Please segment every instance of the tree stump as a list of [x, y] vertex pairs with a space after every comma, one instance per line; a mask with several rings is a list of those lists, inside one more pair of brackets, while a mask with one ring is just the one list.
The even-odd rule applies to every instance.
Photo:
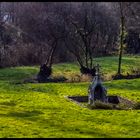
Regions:
[[39, 82], [46, 82], [48, 78], [52, 73], [52, 68], [47, 66], [45, 65], [47, 64], [44, 64], [40, 66], [40, 70], [37, 76], [38, 83]]
[[94, 68], [90, 69], [83, 66], [80, 68], [80, 72], [83, 74], [89, 74], [93, 76], [94, 78], [96, 71], [96, 69]]

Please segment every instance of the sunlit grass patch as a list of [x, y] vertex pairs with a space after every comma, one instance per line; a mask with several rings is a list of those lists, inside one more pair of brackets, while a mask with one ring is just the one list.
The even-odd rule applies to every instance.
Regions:
[[[0, 69], [0, 137], [3, 138], [53, 138], [76, 138], [93, 138], [98, 137], [102, 138], [119, 137], [123, 138], [126, 137], [140, 137], [140, 110], [90, 110], [74, 103], [66, 99], [65, 96], [73, 96], [77, 95], [82, 96], [88, 95], [88, 89], [90, 82], [57, 83], [37, 83], [15, 84], [14, 82], [23, 80], [25, 78], [31, 77], [37, 74], [39, 70], [39, 66], [30, 67], [26, 67], [22, 67], [8, 68], [4, 69]], [[128, 99], [133, 101], [140, 102], [140, 79], [126, 80], [120, 80], [104, 82], [103, 84], [107, 89], [109, 95], [117, 95]], [[77, 64], [69, 63], [70, 64], [57, 64], [53, 66], [54, 71], [53, 74], [67, 76], [75, 75], [79, 75], [79, 68]], [[116, 71], [117, 66], [117, 57], [107, 57], [105, 58], [95, 58], [98, 60], [102, 67], [103, 72], [110, 74]], [[124, 57], [122, 67], [125, 70], [127, 70], [134, 65], [139, 67], [139, 57]]]

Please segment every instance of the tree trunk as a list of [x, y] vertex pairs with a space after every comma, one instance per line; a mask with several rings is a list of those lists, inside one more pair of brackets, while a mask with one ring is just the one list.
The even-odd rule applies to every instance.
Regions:
[[59, 40], [55, 40], [52, 45], [52, 47], [49, 52], [46, 60], [45, 64], [44, 64], [40, 66], [40, 70], [37, 76], [38, 83], [39, 82], [47, 82], [49, 77], [50, 75], [51, 77], [52, 71], [52, 63], [54, 54], [57, 47], [57, 41]]
[[123, 46], [124, 32], [124, 18], [123, 11], [122, 4], [120, 4], [121, 16], [121, 30], [120, 43], [119, 56], [118, 70], [118, 75], [121, 75], [121, 66], [122, 60]]

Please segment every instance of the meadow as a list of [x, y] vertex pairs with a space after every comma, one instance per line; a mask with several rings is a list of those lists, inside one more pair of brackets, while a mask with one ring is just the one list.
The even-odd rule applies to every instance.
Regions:
[[[39, 70], [39, 66], [22, 66], [18, 67], [0, 69], [0, 138], [112, 138], [117, 137], [121, 138], [140, 137], [140, 110], [91, 110], [87, 108], [82, 107], [71, 101], [64, 96], [79, 95], [87, 95], [87, 90], [89, 86], [90, 82], [81, 82], [59, 83], [21, 83], [17, 84], [17, 82], [23, 81], [23, 79], [31, 77], [37, 74]], [[118, 95], [126, 98], [136, 102], [140, 102], [140, 78], [128, 80], [125, 79], [121, 80], [116, 80], [106, 81], [102, 84], [107, 88], [109, 95]], [[75, 63], [63, 63], [59, 64], [55, 64], [53, 67], [53, 75], [55, 76], [62, 75], [68, 78], [80, 74], [78, 65]], [[102, 57], [95, 59], [95, 63], [99, 63], [102, 67], [102, 71], [107, 75], [110, 75], [115, 73], [117, 69], [118, 59], [117, 57]], [[124, 56], [122, 62], [122, 69], [123, 73], [131, 72], [131, 68], [139, 68], [140, 62], [140, 56]]]

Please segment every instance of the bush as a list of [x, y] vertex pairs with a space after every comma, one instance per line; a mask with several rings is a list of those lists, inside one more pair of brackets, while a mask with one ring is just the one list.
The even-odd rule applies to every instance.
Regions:
[[134, 75], [140, 75], [140, 67], [132, 67], [131, 69], [131, 73]]

